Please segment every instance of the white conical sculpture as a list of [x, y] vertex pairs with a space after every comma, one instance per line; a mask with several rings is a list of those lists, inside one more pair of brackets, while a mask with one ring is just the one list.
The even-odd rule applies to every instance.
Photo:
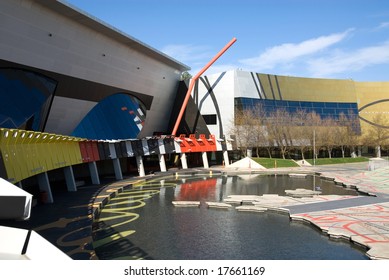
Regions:
[[256, 162], [249, 157], [246, 157], [238, 161], [233, 163], [234, 164], [229, 165], [229, 168], [241, 168], [258, 169], [266, 169], [266, 168]]

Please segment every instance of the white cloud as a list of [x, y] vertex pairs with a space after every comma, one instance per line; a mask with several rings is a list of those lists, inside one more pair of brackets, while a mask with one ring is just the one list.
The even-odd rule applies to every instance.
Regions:
[[162, 48], [161, 51], [166, 54], [176, 59], [177, 60], [187, 64], [203, 60], [208, 58], [210, 54], [209, 53], [209, 48], [205, 46], [196, 46], [189, 44], [171, 44], [173, 45], [168, 45]]
[[367, 67], [374, 65], [389, 63], [389, 41], [378, 45], [361, 48], [351, 52], [338, 51], [327, 57], [318, 58], [312, 59], [308, 61], [308, 70], [315, 76], [325, 77], [329, 77], [335, 74], [358, 71]]
[[378, 29], [388, 28], [389, 26], [389, 22], [384, 22], [380, 23], [380, 25], [378, 27]]
[[[213, 74], [220, 73], [234, 69], [237, 69], [238, 67], [237, 65], [231, 64], [215, 64], [210, 66], [210, 68], [204, 72], [204, 75], [211, 75]], [[200, 66], [202, 67], [197, 67], [192, 69], [190, 72], [193, 75], [191, 76], [195, 76], [205, 65]]]
[[[214, 57], [216, 53], [212, 53], [210, 47], [204, 46], [198, 46], [187, 44], [183, 44], [181, 45], [169, 45], [164, 47], [161, 51], [179, 61], [184, 63], [188, 65], [192, 68], [189, 72], [194, 76]], [[216, 62], [208, 69], [207, 69], [204, 75], [210, 75], [215, 73], [219, 73], [233, 69], [238, 68], [238, 66], [232, 63], [230, 64], [219, 64]]]
[[299, 59], [308, 55], [312, 55], [321, 51], [343, 40], [351, 31], [351, 29], [341, 33], [337, 33], [326, 36], [322, 36], [304, 41], [296, 44], [292, 43], [287, 43], [280, 45], [272, 47], [266, 50], [258, 56], [251, 58], [244, 59], [240, 60], [240, 63], [254, 70], [259, 71], [266, 69], [272, 69], [278, 66], [285, 66], [290, 67], [290, 64]]
[[[258, 56], [239, 60], [235, 64], [235, 61], [217, 62], [206, 71], [203, 75], [210, 75], [215, 73], [219, 73], [233, 69], [243, 69], [246, 71], [251, 71], [267, 73], [272, 72], [279, 75], [332, 78], [337, 78], [352, 77], [351, 73], [357, 73], [366, 68], [377, 65], [389, 64], [389, 40], [385, 42], [361, 46], [357, 47], [350, 45], [345, 49], [338, 44], [348, 38], [353, 29], [350, 29], [343, 32], [335, 33], [325, 36], [321, 36], [296, 43], [287, 43], [271, 47], [267, 49]], [[191, 66], [192, 70], [190, 72], [194, 77], [215, 54], [210, 47], [184, 44], [182, 45], [169, 45], [162, 49], [163, 52], [186, 64]], [[379, 25], [382, 28], [389, 28], [389, 22], [384, 22]], [[370, 40], [364, 40], [365, 45]]]

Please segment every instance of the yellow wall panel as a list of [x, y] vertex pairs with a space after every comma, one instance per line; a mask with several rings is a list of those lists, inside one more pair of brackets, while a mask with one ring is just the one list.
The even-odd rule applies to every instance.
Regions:
[[83, 140], [78, 138], [38, 132], [13, 129], [8, 129], [0, 128], [0, 148], [3, 158], [4, 165], [9, 181], [13, 183], [17, 182], [40, 173], [67, 166], [82, 163], [82, 159], [78, 141]]
[[[324, 102], [338, 102], [357, 103], [360, 110], [360, 116], [371, 122], [376, 114], [385, 114], [389, 119], [389, 82], [356, 82], [352, 80], [326, 79], [308, 78], [262, 74], [257, 74], [267, 99], [299, 101]], [[361, 123], [362, 131], [366, 131], [370, 124], [361, 119]]]
[[277, 78], [282, 96], [284, 100], [301, 101], [326, 102], [356, 102], [356, 96], [354, 82], [351, 80], [318, 79], [312, 78], [306, 78], [283, 76], [277, 76]]
[[[355, 84], [357, 96], [359, 112], [360, 117], [374, 123], [374, 117], [380, 114], [384, 115], [389, 120], [389, 82], [356, 82]], [[361, 120], [362, 133], [367, 133], [371, 126], [368, 122]]]

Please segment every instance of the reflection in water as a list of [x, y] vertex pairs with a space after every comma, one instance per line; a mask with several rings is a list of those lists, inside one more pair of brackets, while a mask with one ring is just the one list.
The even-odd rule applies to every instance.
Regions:
[[196, 208], [174, 208], [171, 202], [175, 200], [206, 201], [221, 201], [229, 195], [237, 194], [252, 195], [261, 195], [270, 193], [284, 195], [286, 189], [307, 188], [305, 189], [320, 188], [323, 194], [358, 195], [355, 191], [336, 186], [332, 183], [310, 176], [306, 179], [283, 176], [232, 176], [206, 177], [193, 175], [184, 179], [167, 179], [147, 182], [130, 188], [122, 192], [105, 206], [96, 222], [94, 243], [97, 255], [102, 259], [271, 259], [367, 259], [362, 252], [353, 248], [347, 243], [330, 241], [327, 237], [310, 227], [296, 222], [290, 222], [288, 216], [271, 213], [241, 213], [234, 209], [226, 210], [209, 209], [203, 206]]
[[175, 200], [197, 201], [201, 201], [205, 199], [207, 199], [211, 197], [215, 197], [217, 180], [216, 178], [208, 178], [210, 179], [206, 179], [197, 181], [192, 181], [185, 183], [181, 184], [179, 188], [179, 191], [176, 196]]

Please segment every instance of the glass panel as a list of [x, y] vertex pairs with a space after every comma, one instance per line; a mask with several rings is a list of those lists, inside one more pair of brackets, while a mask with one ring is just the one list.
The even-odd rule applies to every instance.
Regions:
[[21, 69], [3, 68], [0, 72], [0, 127], [25, 129], [29, 130], [42, 131], [44, 127], [44, 123], [46, 119], [51, 101], [57, 84], [55, 80], [49, 78], [33, 72], [26, 71]]
[[288, 106], [295, 107], [300, 107], [300, 105], [298, 101], [287, 101]]
[[[317, 102], [299, 101], [277, 100], [259, 99], [241, 98], [245, 100], [244, 109], [250, 109], [257, 104], [261, 104], [265, 113], [268, 115], [278, 109], [282, 109], [287, 111], [292, 114], [300, 110], [304, 110], [307, 114], [313, 112], [319, 115], [322, 119], [329, 118], [338, 119], [340, 114], [342, 113], [346, 116], [353, 117], [358, 116], [358, 109], [356, 103], [348, 103], [326, 102]], [[359, 124], [359, 120], [357, 120], [357, 128], [356, 130], [360, 131]], [[238, 99], [235, 99], [235, 105]], [[250, 103], [251, 105], [247, 105]], [[236, 105], [236, 109], [238, 108]]]
[[335, 115], [335, 109], [323, 109], [323, 113], [329, 115]]
[[75, 129], [72, 134], [74, 136], [92, 139], [121, 139], [136, 138], [143, 127], [143, 125], [146, 115], [146, 110], [144, 105], [136, 98], [127, 94], [119, 93], [110, 96], [104, 99], [95, 106], [86, 116]]

